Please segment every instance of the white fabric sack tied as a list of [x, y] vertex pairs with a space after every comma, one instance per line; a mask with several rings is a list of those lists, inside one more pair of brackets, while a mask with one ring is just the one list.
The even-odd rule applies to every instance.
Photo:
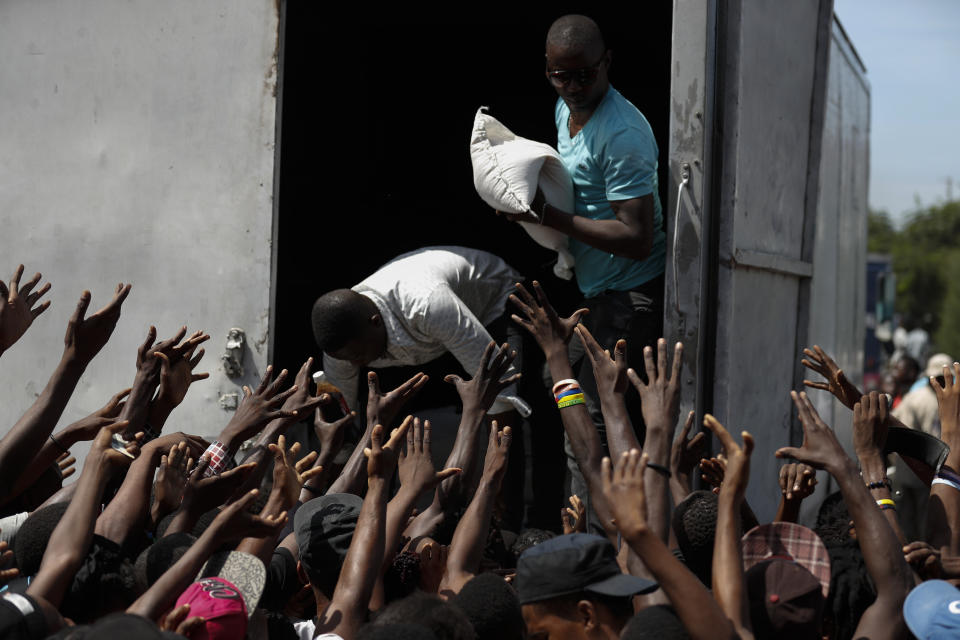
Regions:
[[[556, 150], [549, 145], [517, 136], [496, 119], [485, 113], [486, 107], [481, 107], [476, 113], [470, 146], [475, 188], [482, 199], [494, 209], [509, 213], [527, 212], [539, 186], [547, 203], [563, 211], [572, 211], [574, 207], [573, 183]], [[569, 281], [573, 274], [574, 258], [568, 248], [568, 237], [557, 230], [533, 223], [519, 222], [529, 235], [539, 244], [558, 253], [558, 259], [553, 269], [558, 277]]]

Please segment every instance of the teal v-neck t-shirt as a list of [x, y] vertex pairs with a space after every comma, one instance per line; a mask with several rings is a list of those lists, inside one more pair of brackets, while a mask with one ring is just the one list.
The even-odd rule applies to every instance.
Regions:
[[568, 246], [576, 261], [575, 271], [579, 288], [585, 297], [594, 297], [608, 290], [621, 291], [631, 290], [664, 273], [665, 253], [665, 239], [662, 210], [658, 194], [658, 149], [651, 127], [642, 113], [611, 86], [585, 126], [572, 139], [569, 135], [568, 122], [570, 111], [562, 99], [558, 99], [555, 114], [558, 136], [558, 151], [574, 183], [575, 214], [598, 220], [616, 219], [610, 202], [652, 195], [654, 204], [654, 235], [650, 257], [641, 261], [615, 255], [589, 246], [571, 238]]

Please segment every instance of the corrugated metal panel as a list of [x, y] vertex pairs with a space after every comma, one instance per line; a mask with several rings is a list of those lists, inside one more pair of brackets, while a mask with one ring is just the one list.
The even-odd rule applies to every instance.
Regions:
[[[269, 315], [278, 4], [265, 0], [87, 2], [11, 0], [0, 4], [0, 110], [4, 115], [0, 140], [1, 278], [21, 262], [53, 283], [52, 306], [0, 363], [0, 388], [4, 389], [0, 432], [5, 432], [42, 389], [60, 356], [65, 325], [83, 288], [93, 291], [92, 311], [107, 302], [117, 281], [134, 283], [115, 335], [87, 371], [60, 424], [87, 414], [133, 380], [136, 349], [151, 323], [166, 337], [185, 324], [212, 334], [201, 369], [213, 375], [195, 386], [167, 428], [215, 435], [230, 417], [218, 404], [222, 394], [238, 393], [240, 383], [251, 383], [263, 370], [270, 338]], [[228, 329], [235, 326], [246, 330], [249, 348], [242, 380], [226, 378], [218, 363]]]

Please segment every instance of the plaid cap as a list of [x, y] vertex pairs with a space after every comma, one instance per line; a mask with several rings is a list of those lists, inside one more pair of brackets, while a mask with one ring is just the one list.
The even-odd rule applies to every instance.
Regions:
[[773, 559], [784, 559], [792, 561], [809, 571], [820, 583], [824, 599], [828, 595], [831, 575], [829, 555], [823, 542], [815, 532], [803, 526], [787, 522], [775, 522], [755, 527], [746, 533], [741, 540], [741, 546], [743, 557], [743, 567], [745, 572], [758, 563]]
[[908, 595], [905, 601], [903, 611], [905, 620], [910, 631], [920, 640], [938, 640], [958, 637], [960, 633], [960, 590], [948, 582], [941, 580], [928, 580], [915, 587]]

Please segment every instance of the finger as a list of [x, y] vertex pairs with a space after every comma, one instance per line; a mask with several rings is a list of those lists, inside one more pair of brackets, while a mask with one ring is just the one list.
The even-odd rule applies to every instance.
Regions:
[[509, 343], [504, 342], [497, 350], [488, 370], [490, 377], [499, 378], [504, 369], [503, 363], [509, 358], [511, 353], [509, 349]]
[[376, 372], [370, 371], [367, 376], [368, 386], [368, 396], [372, 398], [380, 397], [381, 393], [378, 378]]
[[194, 616], [185, 620], [176, 627], [175, 633], [187, 637], [192, 637], [192, 633], [205, 624], [206, 620], [204, 617], [198, 616]]
[[512, 428], [510, 426], [506, 426], [500, 433], [500, 448], [508, 451], [512, 442], [513, 432]]
[[378, 451], [382, 448], [381, 445], [383, 438], [384, 426], [379, 424], [374, 427], [371, 433], [371, 447], [364, 452], [368, 455], [367, 451]]
[[429, 458], [432, 454], [431, 442], [432, 438], [432, 425], [429, 420], [425, 420], [423, 427], [422, 450], [425, 455]]
[[313, 361], [313, 357], [309, 357], [300, 368], [295, 378], [295, 382], [298, 384], [305, 384], [309, 382]]
[[411, 397], [423, 387], [430, 378], [422, 372], [418, 372], [408, 380], [399, 386], [395, 391], [400, 395], [404, 397]]
[[288, 455], [292, 458], [297, 457], [302, 447], [301, 442], [294, 442], [294, 444], [288, 448]]
[[164, 618], [160, 626], [162, 630], [167, 630], [171, 631], [177, 628], [186, 617], [190, 609], [190, 605], [186, 603], [170, 611]]
[[270, 421], [274, 420], [283, 419], [294, 418], [298, 416], [298, 411], [294, 410], [284, 410], [280, 409], [267, 414], [265, 415], [266, 420]]
[[[681, 430], [680, 436], [683, 441], [686, 441], [689, 435], [689, 433], [692, 427], [695, 415], [695, 413], [692, 409], [688, 414], [684, 424]], [[693, 444], [693, 441], [690, 441], [687, 445], [688, 448], [691, 448]], [[698, 435], [704, 435], [702, 432], [697, 434]]]
[[[516, 382], [522, 378], [522, 373], [518, 372], [508, 377], [498, 381], [498, 386], [502, 389]], [[515, 350], [513, 353], [516, 354]]]
[[481, 358], [477, 373], [478, 377], [484, 374], [488, 369], [492, 355], [496, 346], [495, 341], [491, 340], [485, 348]]
[[538, 306], [534, 298], [526, 288], [521, 283], [515, 283], [515, 294], [511, 294], [510, 299], [516, 304], [529, 316], [533, 315], [533, 307]]
[[561, 508], [561, 519], [563, 531], [563, 535], [568, 535], [574, 532], [574, 528], [572, 522], [570, 514], [568, 513], [569, 509]]
[[[298, 390], [298, 385], [294, 385], [285, 391], [276, 395], [271, 395], [275, 388], [272, 386], [265, 392], [264, 397], [269, 399], [266, 404], [271, 408], [282, 405], [286, 400]], [[318, 400], [316, 404], [320, 404]], [[281, 379], [278, 376], [278, 381]]]
[[459, 376], [454, 374], [450, 374], [444, 377], [444, 382], [457, 386], [463, 382], [462, 378]]
[[664, 375], [667, 370], [666, 351], [666, 340], [660, 337], [657, 341], [657, 367], [658, 377]]
[[437, 472], [435, 478], [440, 481], [442, 481], [446, 479], [462, 473], [462, 468], [453, 467], [447, 468], [439, 472]]
[[254, 462], [253, 462], [240, 465], [234, 468], [219, 474], [219, 477], [225, 481], [230, 479], [241, 480], [256, 468], [257, 464]]
[[686, 446], [689, 451], [695, 452], [706, 444], [706, 433], [701, 431], [688, 441]]
[[263, 377], [260, 384], [257, 388], [256, 393], [258, 395], [262, 394], [266, 389], [269, 384], [272, 377], [273, 369], [273, 365], [268, 365], [266, 369]]
[[[72, 455], [63, 460], [59, 460], [58, 463], [61, 468], [65, 468], [70, 466], [76, 463], [76, 458]], [[66, 453], [62, 455], [67, 455]]]
[[205, 354], [205, 348], [200, 348], [196, 353], [189, 361], [189, 365], [191, 370], [195, 368], [199, 363]]
[[418, 418], [414, 418], [414, 429], [408, 429], [406, 434], [407, 444], [407, 451], [408, 455], [414, 455], [417, 451], [417, 431], [419, 430], [420, 422]]
[[405, 437], [407, 432], [413, 424], [414, 420], [413, 416], [407, 416], [398, 428], [393, 431], [390, 438], [384, 447], [394, 451], [398, 450], [399, 447]]
[[[302, 472], [298, 471], [300, 473], [302, 482], [305, 483], [310, 479], [319, 475], [323, 472], [323, 468], [321, 464], [321, 466], [312, 467]], [[316, 458], [315, 452], [312, 452], [312, 458], [310, 463], [311, 465]]]
[[32, 319], [35, 319], [47, 309], [51, 306], [51, 301], [48, 300], [35, 309], [31, 311]]
[[209, 374], [207, 371], [202, 373], [196, 374], [191, 375], [191, 383], [209, 378]]
[[91, 300], [91, 295], [89, 291], [83, 291], [80, 298], [74, 313], [69, 322], [68, 327], [68, 331], [72, 331], [78, 323], [83, 321]]
[[612, 466], [610, 457], [604, 456], [601, 462], [601, 472], [602, 484], [604, 493], [609, 493], [613, 480], [613, 475], [614, 471]]
[[775, 457], [780, 459], [789, 458], [798, 459], [802, 459], [801, 453], [801, 448], [791, 447], [782, 447], [775, 452]]
[[633, 368], [627, 368], [627, 375], [628, 379], [634, 387], [636, 389], [639, 391], [645, 388], [646, 384], [641, 380], [639, 376]]
[[715, 417], [707, 413], [704, 417], [704, 426], [710, 430], [720, 441], [725, 450], [729, 452], [733, 450], [737, 447], [736, 442], [725, 428]]
[[654, 361], [653, 350], [650, 346], [646, 346], [643, 350], [644, 364], [647, 377], [647, 384], [651, 383], [657, 378], [657, 374]]
[[20, 264], [11, 279], [10, 284], [10, 290], [14, 296], [18, 294], [17, 293], [19, 288], [19, 282], [24, 270], [24, 265]]
[[100, 312], [105, 313], [112, 311], [118, 311], [129, 294], [132, 287], [131, 283], [124, 285], [121, 282], [118, 287], [114, 297]]
[[121, 421], [118, 421], [104, 427], [106, 429], [112, 434], [119, 433], [128, 426], [129, 426], [130, 422], [129, 420], [125, 420]]
[[6, 283], [0, 280], [0, 298], [3, 301], [9, 301], [10, 296], [10, 292], [8, 288]]
[[[273, 382], [268, 388], [266, 392], [268, 397], [276, 397], [285, 380], [288, 375], [288, 370], [284, 368]], [[298, 386], [294, 384], [291, 389], [295, 390]]]
[[828, 383], [812, 381], [808, 380], [804, 380], [803, 384], [808, 387], [820, 390], [830, 391], [830, 386]]
[[580, 338], [584, 345], [586, 352], [594, 357], [603, 350], [589, 330], [584, 325], [577, 325], [574, 330]]
[[548, 299], [540, 284], [536, 279], [532, 283], [535, 295], [539, 304], [548, 315], [553, 316], [557, 315], [555, 311]]

